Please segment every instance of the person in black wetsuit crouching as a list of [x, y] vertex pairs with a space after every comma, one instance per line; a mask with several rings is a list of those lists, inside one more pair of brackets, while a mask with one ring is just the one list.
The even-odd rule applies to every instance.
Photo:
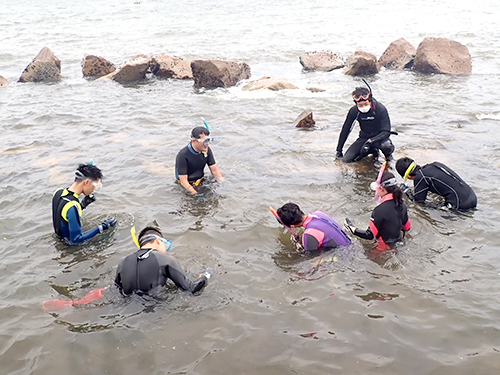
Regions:
[[[382, 151], [387, 161], [393, 161], [392, 154], [395, 148], [390, 139], [391, 131], [391, 125], [389, 116], [386, 107], [375, 99], [367, 88], [361, 87], [357, 87], [352, 93], [352, 95], [355, 105], [350, 108], [340, 134], [336, 151], [336, 158], [341, 159], [347, 163], [355, 162], [360, 160], [371, 153], [378, 156], [378, 149]], [[360, 126], [359, 138], [349, 147], [345, 155], [343, 153], [343, 147], [351, 131], [356, 120], [357, 120]]]
[[176, 286], [183, 290], [193, 293], [200, 291], [206, 284], [211, 275], [211, 270], [208, 269], [202, 272], [197, 280], [192, 281], [185, 275], [176, 259], [172, 256], [166, 254], [170, 247], [170, 241], [165, 240], [159, 229], [152, 227], [146, 227], [140, 233], [138, 239], [140, 249], [122, 260], [118, 267], [115, 279], [115, 283], [121, 290], [123, 294], [127, 295], [137, 292], [147, 293], [153, 290], [159, 286], [164, 286], [168, 279], [172, 280]]
[[417, 165], [414, 160], [408, 157], [402, 157], [396, 163], [396, 168], [398, 172], [403, 178], [413, 180], [414, 192], [412, 193], [410, 188], [404, 184], [400, 184], [402, 189], [410, 199], [420, 203], [425, 202], [428, 191], [443, 196], [445, 200], [439, 208], [457, 210], [468, 210], [476, 207], [477, 203], [477, 199], [476, 195], [470, 186], [465, 183], [460, 176], [447, 166], [439, 162], [435, 162], [421, 166]]
[[391, 248], [399, 241], [401, 241], [401, 230], [404, 233], [410, 229], [410, 221], [408, 217], [407, 208], [403, 201], [403, 193], [399, 186], [393, 174], [389, 172], [384, 172], [379, 186], [377, 186], [378, 191], [378, 195], [382, 198], [382, 202], [373, 210], [369, 225], [366, 230], [361, 230], [355, 227], [348, 218], [345, 221], [344, 226], [346, 230], [359, 237], [370, 240], [374, 238], [377, 240], [377, 250], [386, 250]]

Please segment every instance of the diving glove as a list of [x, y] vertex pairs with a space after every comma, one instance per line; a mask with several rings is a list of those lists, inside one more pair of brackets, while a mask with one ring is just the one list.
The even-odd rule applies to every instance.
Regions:
[[414, 196], [412, 192], [410, 187], [403, 183], [402, 184], [401, 182], [400, 187], [403, 193], [405, 193], [410, 200], [414, 201]]
[[101, 233], [105, 230], [107, 230], [111, 228], [115, 225], [117, 221], [116, 219], [112, 217], [107, 217], [102, 223], [98, 225], [99, 231]]
[[355, 234], [356, 229], [357, 229], [353, 224], [349, 218], [346, 218], [344, 222], [344, 228], [352, 234]]
[[210, 278], [213, 273], [213, 270], [210, 268], [209, 268], [205, 269], [205, 270], [201, 272], [199, 277], [205, 276], [207, 280]]
[[84, 197], [80, 203], [82, 208], [84, 209], [85, 208], [92, 203], [96, 201], [95, 195], [92, 193]]

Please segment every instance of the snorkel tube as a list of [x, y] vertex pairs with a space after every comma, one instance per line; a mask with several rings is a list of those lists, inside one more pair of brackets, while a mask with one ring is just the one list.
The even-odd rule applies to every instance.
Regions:
[[372, 90], [370, 86], [367, 81], [363, 78], [362, 77], [362, 81], [365, 83], [369, 90], [370, 96], [370, 103], [373, 96], [372, 91]]

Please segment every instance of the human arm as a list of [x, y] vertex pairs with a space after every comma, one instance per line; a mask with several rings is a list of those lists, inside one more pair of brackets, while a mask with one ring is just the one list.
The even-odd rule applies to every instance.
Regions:
[[305, 232], [302, 236], [302, 244], [305, 251], [312, 251], [317, 250], [320, 246], [320, 241], [313, 235]]
[[376, 113], [377, 119], [379, 123], [379, 132], [368, 140], [372, 143], [378, 142], [390, 137], [391, 129], [391, 124], [388, 112], [385, 106], [377, 102], [376, 105]]
[[77, 215], [77, 208], [73, 206], [67, 212], [68, 227], [69, 235], [69, 239], [71, 243], [79, 243], [84, 241], [93, 237], [99, 233], [99, 227], [97, 226], [87, 231], [82, 233], [82, 229], [79, 222]]
[[212, 164], [214, 165], [209, 165], [209, 167], [210, 171], [215, 178], [220, 182], [224, 182], [224, 179], [217, 165], [218, 164]]
[[414, 179], [413, 181], [414, 187], [414, 199], [416, 202], [423, 203], [425, 202], [427, 194], [429, 190], [429, 186], [425, 178], [417, 174]]
[[198, 279], [193, 282], [187, 278], [180, 265], [174, 257], [166, 255], [165, 256], [169, 257], [168, 264], [162, 267], [162, 271], [165, 277], [170, 278], [174, 283], [178, 287], [183, 290], [193, 293], [200, 291], [206, 284], [208, 280], [206, 276], [202, 274]]
[[358, 107], [354, 106], [348, 111], [346, 118], [342, 127], [341, 133], [340, 133], [336, 150], [337, 154], [337, 157], [341, 157], [343, 148], [346, 141], [351, 131], [353, 124], [356, 119], [357, 112], [357, 108]]
[[197, 192], [194, 188], [188, 181], [188, 175], [179, 175], [178, 177], [181, 185], [182, 186], [190, 193], [194, 195], [194, 194], [198, 193]]
[[[351, 221], [347, 218], [345, 220], [344, 227], [348, 232], [361, 238], [370, 240], [373, 239], [378, 232], [374, 226], [372, 220], [371, 220], [368, 228], [364, 231], [359, 229], [355, 227]], [[372, 230], [373, 226], [376, 231], [375, 235]]]

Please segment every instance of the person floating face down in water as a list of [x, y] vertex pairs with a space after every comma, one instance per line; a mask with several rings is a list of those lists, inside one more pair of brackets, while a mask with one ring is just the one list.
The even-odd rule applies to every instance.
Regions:
[[187, 146], [180, 150], [176, 158], [176, 166], [175, 166], [177, 182], [181, 184], [187, 191], [193, 195], [197, 193], [195, 187], [200, 184], [204, 176], [204, 169], [207, 164], [212, 174], [219, 181], [223, 183], [224, 179], [217, 165], [211, 149], [209, 145], [214, 139], [209, 137], [210, 133], [206, 127], [199, 126], [194, 128], [191, 133], [191, 141]]
[[173, 256], [165, 254], [170, 248], [170, 241], [165, 240], [160, 230], [153, 227], [146, 227], [140, 233], [138, 239], [140, 249], [123, 259], [119, 265], [116, 273], [115, 284], [119, 287], [123, 294], [128, 295], [136, 292], [148, 293], [155, 290], [157, 287], [166, 285], [168, 279], [172, 280], [177, 287], [185, 291], [195, 293], [201, 290], [206, 284], [212, 273], [210, 269], [203, 271], [197, 280], [192, 281], [186, 276], [177, 260]]
[[429, 191], [444, 197], [445, 201], [441, 204], [441, 208], [457, 210], [468, 210], [476, 207], [477, 203], [477, 199], [476, 195], [470, 186], [465, 183], [459, 175], [455, 173], [452, 169], [441, 163], [435, 162], [421, 166], [415, 163], [413, 159], [406, 157], [402, 157], [396, 163], [396, 168], [398, 172], [403, 178], [413, 180], [414, 192], [405, 184], [401, 184], [402, 189], [410, 199], [420, 203], [424, 203]]
[[410, 229], [410, 221], [408, 217], [407, 208], [403, 201], [403, 194], [393, 174], [387, 171], [383, 173], [380, 185], [377, 187], [378, 191], [378, 195], [382, 198], [382, 202], [373, 210], [368, 228], [364, 231], [357, 228], [352, 224], [351, 220], [347, 218], [344, 224], [344, 228], [351, 233], [361, 238], [370, 240], [375, 238], [377, 242], [377, 250], [384, 250], [392, 248], [397, 242], [401, 241], [401, 231], [405, 232]]
[[[96, 200], [94, 193], [101, 187], [102, 171], [92, 164], [80, 164], [75, 173], [75, 178], [73, 183], [68, 189], [60, 188], [55, 191], [52, 201], [52, 210], [53, 228], [58, 237], [64, 239], [67, 243], [72, 244], [79, 243], [91, 238], [105, 230], [112, 228], [117, 223], [113, 217], [109, 217], [92, 229], [82, 233], [82, 210], [86, 208]], [[79, 202], [79, 196], [84, 193], [84, 198]]]
[[350, 241], [337, 222], [327, 215], [319, 211], [306, 214], [302, 211], [297, 204], [289, 202], [285, 204], [276, 211], [281, 220], [281, 224], [285, 225], [292, 228], [305, 227], [301, 240], [304, 251], [312, 251], [320, 249], [327, 249], [349, 245]]
[[[347, 115], [340, 134], [336, 151], [336, 158], [341, 159], [347, 163], [358, 161], [372, 153], [378, 157], [378, 149], [382, 151], [387, 161], [393, 161], [392, 154], [395, 148], [390, 139], [391, 131], [391, 124], [388, 112], [384, 105], [373, 98], [369, 90], [363, 87], [357, 87], [352, 93], [352, 97], [354, 101], [355, 105], [350, 108]], [[357, 120], [360, 126], [359, 138], [349, 147], [344, 156], [343, 151], [343, 147], [351, 131], [356, 120]]]

